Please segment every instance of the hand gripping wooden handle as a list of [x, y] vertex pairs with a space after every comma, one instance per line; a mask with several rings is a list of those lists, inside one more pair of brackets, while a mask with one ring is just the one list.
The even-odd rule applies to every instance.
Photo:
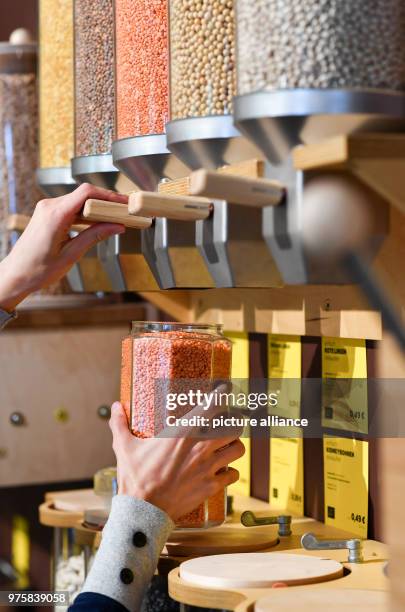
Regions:
[[258, 207], [273, 206], [279, 204], [284, 198], [286, 191], [283, 185], [279, 182], [268, 179], [239, 176], [201, 169], [191, 173], [190, 178], [190, 194], [193, 196], [204, 196], [209, 198], [222, 199], [226, 200], [231, 203]]
[[130, 194], [128, 208], [131, 215], [135, 215], [140, 214], [147, 217], [161, 217], [178, 220], [193, 221], [205, 219], [209, 217], [212, 209], [212, 202], [206, 198], [182, 196], [152, 192], [145, 192], [141, 191]]
[[82, 213], [82, 217], [87, 221], [96, 222], [107, 222], [121, 224], [128, 228], [143, 229], [149, 228], [152, 224], [152, 218], [138, 217], [129, 214], [127, 205], [103, 200], [89, 199], [85, 203]]

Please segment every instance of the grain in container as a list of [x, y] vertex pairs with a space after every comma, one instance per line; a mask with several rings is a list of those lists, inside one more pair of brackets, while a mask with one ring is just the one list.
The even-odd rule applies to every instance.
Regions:
[[71, 174], [71, 159], [74, 154], [74, 96], [73, 63], [74, 50], [73, 45], [73, 0], [40, 0], [39, 7], [40, 54], [39, 73], [40, 146], [39, 167], [37, 174], [38, 183], [47, 196], [56, 197], [70, 192], [76, 186]]
[[315, 142], [330, 137], [364, 131], [369, 132], [403, 130], [405, 121], [405, 8], [402, 0], [376, 0], [372, 2], [353, 2], [345, 0], [258, 0], [236, 0], [237, 96], [234, 100], [235, 123], [263, 152], [270, 161], [277, 164], [285, 160], [294, 146]]
[[170, 0], [170, 26], [169, 30], [170, 46], [170, 121], [166, 127], [168, 148], [192, 169], [205, 168], [214, 169], [221, 166], [257, 156], [257, 149], [242, 137], [233, 124], [233, 98], [236, 92], [235, 29], [234, 0]]
[[140, 187], [147, 190], [154, 190], [160, 180], [165, 178], [174, 179], [187, 174], [187, 168], [167, 150], [165, 132], [165, 125], [169, 117], [169, 52], [168, 29], [168, 0], [115, 0], [115, 43], [116, 119], [115, 140], [112, 151], [115, 165]]
[[18, 232], [10, 230], [17, 224], [9, 220], [16, 215], [30, 215], [41, 195], [36, 182], [35, 173], [38, 163], [38, 115], [37, 92], [37, 44], [32, 42], [28, 32], [20, 29], [12, 34], [9, 42], [0, 42], [0, 259], [4, 258], [12, 245], [18, 237]]
[[[215, 380], [226, 380], [230, 378], [232, 345], [222, 334], [222, 326], [172, 323], [134, 322], [131, 335], [123, 341], [122, 356], [121, 400], [127, 412], [131, 431], [135, 436], [146, 438], [155, 436], [167, 426], [166, 418], [170, 413], [180, 417], [188, 411], [189, 407], [182, 409], [182, 415], [177, 407], [175, 412], [169, 412], [166, 406], [165, 398], [167, 392], [187, 392], [189, 388], [208, 390]], [[226, 492], [221, 492], [207, 500], [192, 512], [178, 520], [177, 528], [204, 528], [222, 524], [225, 519]]]
[[87, 181], [100, 186], [110, 188], [118, 188], [119, 173], [112, 163], [111, 149], [114, 131], [115, 119], [114, 41], [114, 13], [113, 0], [74, 0], [74, 75], [75, 93], [74, 97], [75, 115], [75, 151], [72, 163], [72, 173], [78, 182]]

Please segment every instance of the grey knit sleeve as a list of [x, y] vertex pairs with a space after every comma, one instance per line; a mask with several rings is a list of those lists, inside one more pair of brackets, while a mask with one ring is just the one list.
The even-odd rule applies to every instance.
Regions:
[[174, 525], [172, 521], [165, 512], [147, 502], [123, 495], [118, 495], [113, 498], [111, 512], [103, 531], [102, 541], [88, 576], [85, 582], [82, 592], [100, 593], [117, 601], [132, 612], [140, 610], [143, 597], [156, 568], [161, 551]]

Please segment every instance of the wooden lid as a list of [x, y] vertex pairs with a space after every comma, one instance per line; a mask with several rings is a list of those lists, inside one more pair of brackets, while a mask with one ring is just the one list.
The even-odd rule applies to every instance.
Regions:
[[210, 588], [264, 588], [271, 587], [275, 583], [284, 583], [288, 585], [299, 585], [323, 582], [341, 577], [343, 573], [343, 567], [339, 562], [312, 556], [278, 553], [252, 553], [210, 556], [197, 558], [184, 562], [180, 567], [180, 577], [186, 582], [199, 586]]

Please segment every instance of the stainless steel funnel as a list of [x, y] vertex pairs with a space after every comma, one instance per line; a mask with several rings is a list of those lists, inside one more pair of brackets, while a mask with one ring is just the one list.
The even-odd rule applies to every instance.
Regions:
[[51, 168], [39, 168], [36, 172], [36, 176], [38, 184], [43, 192], [48, 197], [59, 197], [71, 192], [76, 188], [77, 184], [72, 175], [71, 167], [53, 167]]
[[167, 148], [171, 151], [191, 169], [197, 169], [201, 168], [212, 169], [238, 162], [247, 159], [256, 158], [261, 156], [256, 146], [243, 137], [239, 131], [234, 127], [232, 115], [219, 115], [215, 116], [196, 117], [174, 120], [166, 124]]
[[274, 91], [261, 91], [239, 96], [234, 99], [234, 121], [237, 128], [258, 147], [272, 164], [278, 164], [287, 158], [292, 148], [300, 144], [309, 144], [337, 135], [345, 135], [362, 132], [397, 131], [405, 131], [405, 94], [391, 91], [343, 89], [287, 89]]
[[133, 137], [121, 139], [114, 142], [112, 148], [113, 163], [120, 170], [141, 189], [152, 191], [156, 189], [160, 181], [165, 178], [170, 179], [175, 179], [187, 175], [188, 171], [187, 166], [168, 150], [166, 142], [166, 134], [152, 134], [152, 135]]

